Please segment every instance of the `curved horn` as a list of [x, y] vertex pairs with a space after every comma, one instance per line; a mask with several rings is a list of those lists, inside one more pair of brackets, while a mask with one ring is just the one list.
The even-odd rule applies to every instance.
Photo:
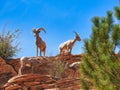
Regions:
[[77, 32], [73, 32], [77, 35], [76, 36], [80, 42], [81, 39], [78, 33]]
[[77, 32], [73, 32], [77, 35], [75, 36], [79, 36], [79, 35]]
[[35, 31], [38, 31], [43, 30], [46, 34], [46, 30], [45, 29], [41, 27], [42, 28], [39, 28]]

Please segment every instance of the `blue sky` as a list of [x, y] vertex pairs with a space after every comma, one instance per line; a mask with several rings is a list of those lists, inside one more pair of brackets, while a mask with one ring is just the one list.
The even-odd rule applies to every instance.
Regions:
[[6, 28], [6, 32], [8, 30], [14, 31], [15, 29], [19, 29], [21, 33], [20, 37], [19, 38], [20, 45], [18, 46], [22, 48], [17, 57], [26, 56], [35, 56], [36, 52], [35, 39], [32, 32], [32, 28], [37, 28], [41, 27], [45, 28], [47, 33], [45, 35], [42, 31], [40, 34], [43, 39], [46, 43], [47, 44], [46, 55], [48, 56], [52, 55], [56, 55], [59, 53], [58, 48], [59, 44], [60, 44], [65, 41], [71, 39], [73, 39], [75, 34], [72, 32], [74, 31], [78, 32], [82, 40], [82, 41], [78, 42], [75, 43], [72, 53], [75, 54], [79, 54], [83, 52], [83, 38], [84, 39], [89, 37], [91, 33], [91, 25], [92, 27], [91, 18], [94, 16], [105, 16], [107, 10], [113, 10], [115, 5], [119, 5], [119, 4], [118, 0], [0, 0], [0, 31], [2, 30], [5, 24], [7, 24]]

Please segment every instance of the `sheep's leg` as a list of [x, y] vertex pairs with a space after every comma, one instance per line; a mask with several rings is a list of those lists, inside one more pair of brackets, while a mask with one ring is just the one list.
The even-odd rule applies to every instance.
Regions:
[[67, 47], [66, 52], [67, 54], [70, 53], [70, 50], [68, 46]]
[[44, 52], [44, 57], [45, 55], [45, 50]]
[[38, 47], [36, 47], [36, 53], [38, 57]]
[[63, 55], [67, 52], [64, 50], [60, 52], [62, 53], [61, 54]]
[[69, 54], [71, 54], [71, 50], [70, 49]]
[[62, 51], [60, 51], [60, 56], [62, 53]]
[[42, 54], [40, 50], [40, 55], [41, 56], [42, 56], [41, 53]]
[[61, 50], [61, 54], [64, 55], [65, 53], [64, 49], [62, 52]]
[[62, 52], [62, 49], [60, 47], [60, 52], [59, 52], [61, 56]]
[[61, 53], [63, 56], [66, 52], [66, 51], [63, 47], [63, 49], [61, 49]]
[[69, 54], [71, 54], [72, 49], [70, 49]]
[[44, 51], [44, 57], [46, 52], [47, 51]]
[[59, 53], [60, 53], [61, 56], [62, 52], [61, 49]]

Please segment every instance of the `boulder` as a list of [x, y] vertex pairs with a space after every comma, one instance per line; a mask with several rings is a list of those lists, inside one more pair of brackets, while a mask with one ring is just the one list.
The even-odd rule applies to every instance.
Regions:
[[53, 90], [74, 90], [74, 89], [76, 90], [80, 88], [79, 85], [80, 79], [69, 79], [67, 78], [56, 81], [57, 80], [52, 79], [50, 75], [46, 75], [34, 74], [23, 74], [25, 75], [15, 76], [9, 80], [8, 81], [3, 87], [4, 90], [50, 90], [48, 89]]
[[[21, 89], [24, 90], [25, 87], [26, 89], [26, 90], [30, 89], [31, 90], [41, 90], [41, 89], [49, 86], [49, 84], [57, 82], [54, 80], [48, 75], [33, 74], [25, 74], [23, 75], [15, 76], [9, 80], [8, 81], [3, 87], [5, 90], [11, 89], [9, 90], [14, 90], [15, 87], [15, 90]], [[40, 89], [37, 89], [38, 88]]]
[[4, 84], [5, 83], [12, 77], [16, 75], [17, 75], [17, 74], [11, 65], [8, 65], [5, 61], [5, 60], [0, 57], [0, 85]]
[[18, 74], [18, 71], [20, 67], [20, 58], [15, 58], [17, 59], [11, 59], [7, 60], [7, 64], [11, 65]]

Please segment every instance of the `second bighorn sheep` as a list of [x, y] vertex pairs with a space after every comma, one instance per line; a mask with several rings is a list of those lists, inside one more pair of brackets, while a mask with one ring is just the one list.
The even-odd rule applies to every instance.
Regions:
[[46, 33], [45, 29], [43, 28], [39, 28], [37, 29], [32, 29], [33, 32], [35, 37], [36, 37], [36, 52], [38, 57], [38, 49], [40, 49], [40, 57], [42, 55], [42, 51], [45, 57], [46, 49], [46, 44], [39, 35], [40, 31], [42, 30]]
[[60, 54], [64, 54], [67, 53], [71, 54], [72, 49], [76, 41], [81, 41], [80, 37], [77, 32], [75, 32], [75, 36], [73, 40], [69, 40], [59, 45], [59, 48]]

